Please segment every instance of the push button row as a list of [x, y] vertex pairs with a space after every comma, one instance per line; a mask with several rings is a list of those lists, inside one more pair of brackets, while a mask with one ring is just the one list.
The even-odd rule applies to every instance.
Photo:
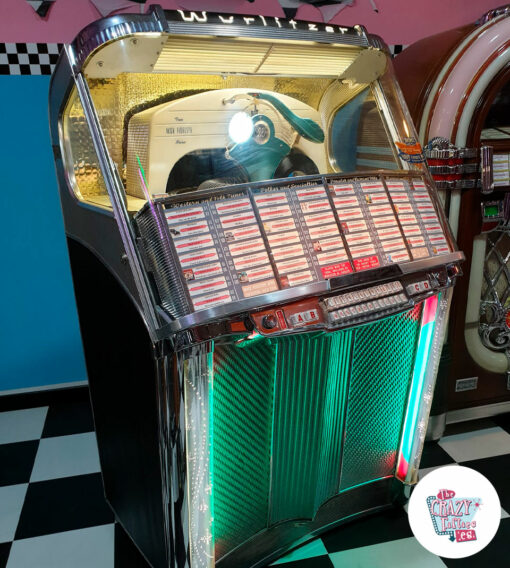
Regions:
[[424, 280], [424, 281], [415, 282], [411, 284], [409, 284], [406, 288], [408, 294], [412, 295], [431, 290], [433, 288], [428, 280]]
[[350, 306], [331, 312], [329, 315], [330, 322], [337, 323], [347, 319], [373, 313], [377, 311], [399, 306], [408, 302], [406, 295], [402, 293], [378, 299], [374, 299], [370, 301]]
[[403, 291], [403, 285], [398, 281], [388, 283], [379, 285], [362, 290], [342, 294], [338, 296], [327, 298], [325, 302], [328, 311], [353, 304], [356, 304], [364, 300], [371, 300], [399, 292]]
[[301, 325], [312, 322], [319, 321], [319, 313], [317, 309], [309, 309], [309, 310], [302, 312], [297, 313], [290, 315], [289, 320], [291, 325], [295, 327]]

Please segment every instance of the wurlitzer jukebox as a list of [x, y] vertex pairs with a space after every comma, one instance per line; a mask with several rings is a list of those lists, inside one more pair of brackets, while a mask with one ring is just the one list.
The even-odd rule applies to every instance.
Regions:
[[128, 15], [102, 20], [88, 27], [63, 52], [52, 79], [50, 108], [52, 137], [87, 365], [106, 496], [119, 521], [153, 567], [261, 567], [293, 547], [348, 518], [391, 505], [416, 478], [451, 291], [463, 256], [455, 247], [422, 158], [407, 144], [413, 128], [393, 77], [387, 49], [363, 30], [266, 18], [163, 11], [156, 7], [146, 15]]
[[430, 168], [442, 196], [453, 233], [467, 258], [465, 272], [470, 276], [463, 279], [454, 294], [445, 361], [449, 360], [443, 410], [438, 409], [438, 436], [445, 418], [444, 409], [448, 408], [448, 421], [458, 421], [508, 411], [510, 400], [510, 235], [508, 222], [510, 218], [510, 179], [509, 175], [510, 137], [509, 119], [510, 101], [510, 7], [503, 7], [488, 13], [476, 23], [416, 42], [397, 57], [395, 64], [398, 77], [415, 123], [419, 127], [421, 143], [429, 146], [428, 155]]

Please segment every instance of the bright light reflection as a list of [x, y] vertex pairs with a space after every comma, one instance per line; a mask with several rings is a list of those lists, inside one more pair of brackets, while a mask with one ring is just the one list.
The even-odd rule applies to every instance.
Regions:
[[254, 128], [251, 117], [246, 112], [237, 112], [232, 118], [229, 123], [228, 132], [230, 137], [234, 143], [239, 144], [246, 142], [252, 136]]

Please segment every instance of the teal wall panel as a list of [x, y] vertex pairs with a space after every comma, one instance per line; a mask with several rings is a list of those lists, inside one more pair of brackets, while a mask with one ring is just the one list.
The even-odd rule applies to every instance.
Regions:
[[0, 208], [1, 220], [0, 243], [2, 258], [0, 273], [0, 391], [86, 380], [86, 374], [71, 279], [49, 132], [47, 106], [50, 76], [0, 76], [0, 113], [2, 130], [0, 188]]

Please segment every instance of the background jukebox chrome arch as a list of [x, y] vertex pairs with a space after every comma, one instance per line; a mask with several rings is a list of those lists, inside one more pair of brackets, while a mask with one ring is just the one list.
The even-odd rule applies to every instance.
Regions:
[[[467, 257], [465, 269], [467, 276], [455, 293], [447, 350], [452, 352], [447, 388], [448, 420], [457, 421], [499, 413], [508, 407], [510, 387], [508, 307], [510, 254], [508, 235], [508, 204], [510, 131], [507, 127], [510, 75], [508, 68], [510, 56], [510, 8], [504, 6], [486, 14], [477, 22], [418, 42], [396, 59], [396, 69], [424, 145], [433, 140], [429, 162], [437, 184], [442, 191], [452, 231]], [[419, 65], [414, 65], [417, 52], [420, 56]]]

